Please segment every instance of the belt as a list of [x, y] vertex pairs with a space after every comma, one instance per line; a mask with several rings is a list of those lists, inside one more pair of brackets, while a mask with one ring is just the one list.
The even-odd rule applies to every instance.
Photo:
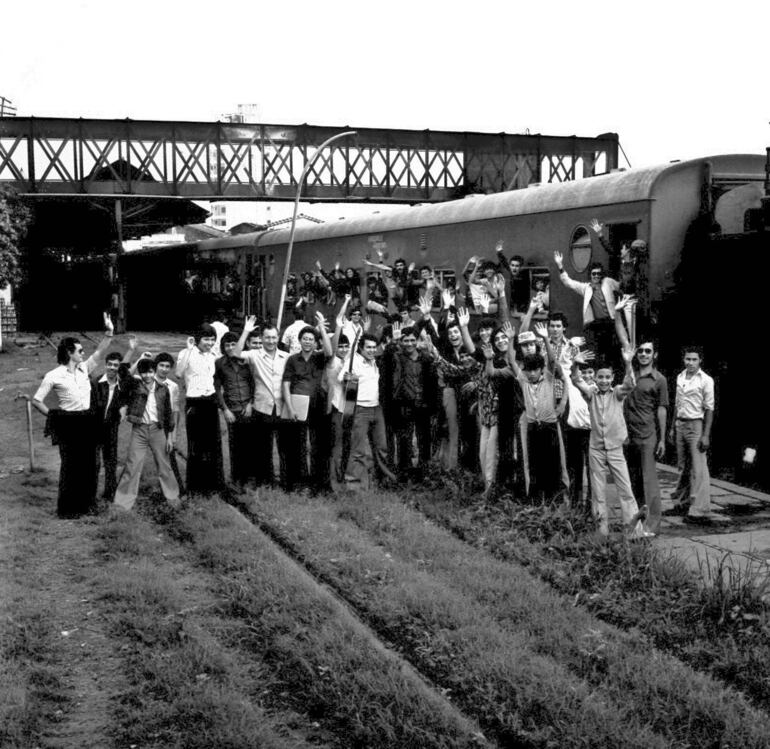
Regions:
[[687, 422], [698, 421], [702, 421], [704, 417], [695, 417], [691, 418], [681, 417], [676, 417], [676, 421]]

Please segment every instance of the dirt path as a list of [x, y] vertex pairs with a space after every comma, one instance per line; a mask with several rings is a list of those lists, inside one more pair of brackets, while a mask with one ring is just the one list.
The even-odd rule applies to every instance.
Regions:
[[106, 738], [110, 719], [110, 699], [125, 687], [114, 642], [106, 632], [104, 620], [95, 601], [93, 520], [60, 520], [55, 517], [55, 486], [48, 472], [26, 476], [14, 476], [3, 481], [3, 500], [0, 506], [0, 563], [2, 586], [0, 601], [2, 620], [18, 628], [34, 629], [34, 634], [28, 635], [31, 665], [41, 659], [55, 669], [56, 679], [41, 690], [33, 675], [31, 679], [33, 700], [38, 702], [40, 710], [36, 716], [40, 747], [57, 748], [108, 745]]

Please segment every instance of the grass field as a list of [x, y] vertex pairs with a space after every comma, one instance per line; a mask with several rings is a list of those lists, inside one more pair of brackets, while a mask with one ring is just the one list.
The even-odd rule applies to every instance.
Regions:
[[[770, 747], [770, 621], [761, 581], [725, 573], [705, 587], [674, 559], [660, 555], [650, 543], [597, 542], [580, 516], [560, 507], [530, 507], [504, 498], [485, 504], [461, 476], [427, 475], [424, 485], [400, 492], [313, 497], [268, 491], [194, 502], [172, 511], [153, 493], [152, 476], [134, 513], [61, 521], [54, 516], [57, 453], [38, 438], [39, 472], [21, 472], [23, 421], [15, 404], [0, 400], [2, 483], [0, 502], [0, 747], [49, 749], [97, 747], [554, 747]], [[19, 386], [38, 379], [41, 367], [0, 357], [9, 382]]]

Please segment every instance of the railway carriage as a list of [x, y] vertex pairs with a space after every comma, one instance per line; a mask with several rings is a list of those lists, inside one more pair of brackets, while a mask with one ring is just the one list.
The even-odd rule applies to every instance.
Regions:
[[[573, 334], [581, 330], [581, 298], [560, 284], [553, 261], [553, 250], [563, 251], [566, 271], [577, 280], [587, 281], [589, 264], [600, 261], [613, 277], [618, 273], [620, 245], [638, 238], [648, 241], [648, 314], [657, 325], [663, 369], [672, 374], [679, 367], [679, 346], [685, 341], [705, 343], [707, 368], [729, 387], [718, 410], [714, 450], [720, 464], [735, 465], [743, 443], [751, 443], [733, 393], [740, 392], [746, 354], [762, 334], [748, 319], [763, 313], [770, 266], [768, 203], [768, 160], [760, 155], [724, 155], [610, 173], [568, 183], [534, 185], [524, 189], [430, 205], [417, 205], [388, 213], [297, 228], [291, 270], [296, 275], [312, 270], [317, 259], [327, 271], [337, 262], [360, 272], [362, 302], [366, 297], [367, 257], [376, 260], [378, 248], [390, 264], [398, 258], [432, 267], [441, 281], [459, 277], [471, 255], [495, 259], [495, 244], [502, 238], [506, 255], [519, 254], [525, 258], [525, 272], [532, 278], [550, 276], [550, 309], [566, 312]], [[223, 306], [236, 318], [250, 313], [264, 319], [277, 316], [289, 229], [271, 230], [126, 255], [123, 266], [128, 288], [128, 325], [136, 330], [175, 324], [184, 330]], [[589, 226], [594, 217], [605, 226], [606, 248]], [[152, 301], [164, 300], [168, 316], [159, 317]], [[192, 290], [190, 277], [200, 285]]]
[[[525, 272], [532, 279], [550, 274], [551, 307], [566, 312], [575, 328], [580, 327], [581, 299], [560, 285], [553, 262], [553, 250], [561, 250], [565, 256], [565, 268], [574, 279], [587, 280], [589, 264], [600, 261], [612, 275], [618, 272], [620, 246], [637, 238], [646, 239], [650, 249], [647, 269], [651, 312], [655, 318], [672, 287], [686, 240], [696, 219], [708, 217], [708, 225], [719, 224], [722, 235], [741, 233], [749, 216], [760, 207], [766, 163], [763, 156], [729, 155], [627, 170], [567, 183], [535, 185], [525, 189], [436, 204], [411, 206], [399, 211], [296, 228], [292, 273], [311, 272], [317, 259], [327, 271], [336, 263], [357, 269], [362, 280], [361, 293], [365, 302], [367, 274], [377, 273], [363, 264], [364, 258], [377, 259], [376, 250], [383, 251], [388, 264], [398, 258], [432, 267], [441, 281], [459, 276], [471, 255], [495, 259], [494, 245], [502, 238], [506, 255], [519, 254], [525, 258]], [[192, 312], [210, 314], [223, 305], [238, 316], [253, 314], [263, 318], [276, 316], [290, 229], [284, 228], [132, 253], [124, 257], [124, 269], [128, 282], [128, 323], [135, 329], [147, 328], [141, 302], [146, 297], [148, 285], [184, 300], [186, 291], [198, 291]], [[604, 225], [610, 254], [589, 226], [594, 217]], [[191, 275], [200, 285], [199, 289], [184, 288]]]

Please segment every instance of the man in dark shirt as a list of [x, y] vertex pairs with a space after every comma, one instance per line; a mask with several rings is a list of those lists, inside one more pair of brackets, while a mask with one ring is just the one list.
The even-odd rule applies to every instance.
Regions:
[[656, 466], [656, 458], [662, 458], [665, 452], [666, 412], [668, 405], [668, 391], [666, 379], [655, 367], [656, 352], [654, 344], [648, 340], [637, 346], [635, 358], [638, 367], [635, 387], [624, 401], [624, 415], [628, 431], [628, 441], [624, 448], [634, 495], [640, 508], [646, 504], [647, 510], [646, 530], [652, 533], [658, 533], [661, 519], [661, 499]]
[[508, 259], [503, 253], [503, 245], [500, 241], [496, 247], [498, 259], [498, 267], [500, 271], [507, 274], [509, 278], [509, 290], [508, 297], [511, 310], [518, 313], [525, 314], [529, 306], [530, 298], [530, 290], [529, 281], [526, 274], [522, 272], [525, 258], [517, 254]]
[[92, 389], [91, 404], [96, 416], [98, 426], [99, 444], [98, 463], [101, 456], [104, 467], [104, 482], [103, 499], [112, 503], [117, 486], [117, 459], [118, 433], [120, 421], [120, 407], [123, 403], [126, 386], [123, 380], [126, 373], [120, 373], [122, 357], [120, 353], [113, 351], [106, 356], [104, 374], [97, 380], [92, 380]]
[[[393, 345], [387, 352], [391, 380], [393, 409], [397, 418], [398, 470], [402, 476], [412, 473], [418, 474], [429, 462], [431, 454], [431, 420], [436, 407], [437, 383], [432, 359], [427, 353], [417, 350], [417, 332], [415, 327], [402, 328], [398, 323], [393, 323]], [[413, 437], [416, 433], [418, 449], [418, 462], [416, 470], [413, 465]]]
[[[300, 352], [289, 357], [284, 370], [282, 385], [283, 390], [284, 416], [288, 419], [287, 452], [286, 456], [287, 488], [290, 492], [297, 484], [306, 484], [314, 491], [321, 491], [327, 488], [329, 483], [330, 431], [323, 383], [326, 367], [333, 354], [324, 316], [319, 312], [315, 314], [318, 322], [318, 332], [308, 325], [299, 332]], [[307, 411], [303, 413], [301, 404], [307, 398]], [[322, 344], [322, 350], [317, 350], [319, 336]]]
[[216, 360], [215, 365], [214, 383], [217, 403], [225, 418], [228, 428], [228, 440], [232, 482], [238, 487], [255, 477], [256, 462], [250, 452], [256, 438], [255, 429], [255, 421], [252, 414], [254, 393], [254, 378], [249, 364], [237, 355], [238, 336], [230, 331], [223, 335], [220, 345], [223, 356]]

